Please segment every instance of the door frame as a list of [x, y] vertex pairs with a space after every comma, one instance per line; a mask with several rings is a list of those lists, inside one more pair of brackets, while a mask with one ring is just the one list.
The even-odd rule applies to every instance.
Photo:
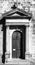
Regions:
[[[10, 29], [9, 27], [10, 33], [10, 59], [12, 59], [12, 35], [15, 30], [16, 32], [16, 29], [12, 28], [14, 29]], [[26, 46], [26, 41], [25, 43], [26, 38], [25, 40], [26, 35], [25, 36], [24, 39], [24, 44], [25, 42], [24, 47], [24, 58], [25, 60], [25, 56]], [[26, 30], [25, 29], [25, 33], [26, 34]], [[13, 27], [12, 25], [11, 27]], [[16, 25], [15, 24], [15, 26], [16, 26]], [[22, 25], [21, 24], [21, 26], [22, 26]], [[23, 26], [24, 26], [24, 25], [23, 24]], [[25, 25], [25, 27], [26, 27], [26, 26]], [[21, 29], [21, 28], [20, 27], [20, 29]]]

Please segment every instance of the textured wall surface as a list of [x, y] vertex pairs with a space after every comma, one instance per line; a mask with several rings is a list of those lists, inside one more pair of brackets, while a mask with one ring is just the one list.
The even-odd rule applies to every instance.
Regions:
[[[5, 12], [10, 10], [11, 8], [12, 5], [13, 7], [14, 2], [18, 4], [16, 4], [18, 8], [18, 5], [20, 9], [22, 7], [23, 10], [25, 7], [25, 11], [29, 10], [30, 7], [31, 9], [31, 4], [34, 5], [32, 4], [33, 0], [21, 0], [23, 1], [19, 0], [0, 0], [0, 13], [5, 13]], [[33, 7], [33, 6], [32, 5], [32, 7]]]
[[[1, 15], [11, 10], [11, 8], [14, 4], [15, 2], [18, 9], [19, 8], [25, 10], [27, 12], [28, 12], [32, 13], [32, 18], [31, 22], [33, 23], [29, 24], [32, 26], [30, 26], [29, 30], [30, 28], [29, 35], [30, 41], [27, 37], [28, 42], [27, 41], [27, 45], [28, 43], [29, 41], [29, 45], [28, 45], [27, 46], [27, 52], [29, 50], [29, 51], [32, 55], [34, 59], [35, 57], [35, 24], [34, 26], [35, 22], [35, 0], [21, 0], [23, 1], [19, 0], [0, 0], [0, 18], [3, 16]], [[3, 31], [1, 31], [1, 25], [0, 28], [0, 50], [1, 54], [3, 52], [1, 51], [3, 47], [2, 48], [3, 41], [2, 43], [3, 39]], [[7, 47], [8, 51], [7, 49], [8, 53], [10, 49], [9, 46], [9, 44]], [[9, 31], [7, 31], [7, 32], [10, 36]], [[8, 35], [8, 39], [6, 40], [9, 40], [10, 39]], [[10, 41], [7, 41], [8, 45]], [[30, 46], [29, 47], [30, 49], [28, 49], [28, 46]], [[33, 25], [31, 25], [31, 24], [32, 24]], [[28, 29], [27, 30], [28, 32]], [[9, 49], [8, 50], [8, 48], [9, 48]]]

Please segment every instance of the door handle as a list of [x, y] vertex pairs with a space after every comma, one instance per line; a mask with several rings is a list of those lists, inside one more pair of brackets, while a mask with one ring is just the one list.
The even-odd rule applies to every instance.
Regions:
[[13, 49], [13, 51], [16, 51], [16, 49]]

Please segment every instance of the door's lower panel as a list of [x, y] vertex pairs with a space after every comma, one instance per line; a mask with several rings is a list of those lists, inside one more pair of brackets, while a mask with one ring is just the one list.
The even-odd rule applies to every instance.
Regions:
[[12, 58], [20, 58], [21, 52], [20, 54], [20, 49], [16, 49], [18, 50], [13, 50], [12, 54]]
[[12, 58], [16, 58], [16, 51], [13, 51], [12, 54]]

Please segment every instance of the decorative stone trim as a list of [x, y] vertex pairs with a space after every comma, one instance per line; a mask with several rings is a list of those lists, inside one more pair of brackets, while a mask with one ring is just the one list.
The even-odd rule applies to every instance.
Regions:
[[11, 53], [7, 52], [5, 54], [5, 61], [7, 64], [9, 57], [10, 59], [10, 54]]
[[26, 52], [25, 57], [26, 55], [26, 59], [32, 58], [32, 54], [31, 54], [28, 52]]
[[0, 52], [0, 63], [2, 63], [2, 54]]
[[5, 57], [6, 59], [10, 58], [10, 53], [8, 52], [5, 53]]

